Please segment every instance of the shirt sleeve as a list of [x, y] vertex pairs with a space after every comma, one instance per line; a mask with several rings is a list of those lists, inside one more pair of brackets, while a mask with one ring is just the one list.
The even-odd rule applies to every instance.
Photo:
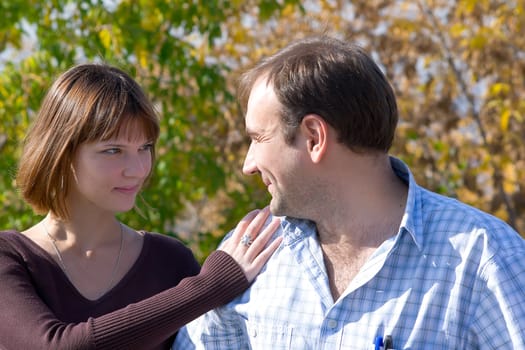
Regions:
[[238, 349], [250, 349], [249, 341], [245, 324], [241, 319], [237, 312], [229, 304], [222, 307], [217, 308], [207, 313], [188, 324], [179, 331], [175, 339], [172, 350], [194, 350], [192, 349], [205, 350]]
[[148, 349], [160, 339], [166, 339], [173, 335], [183, 325], [215, 307], [225, 304], [247, 288], [249, 284], [241, 268], [230, 255], [218, 250], [209, 256], [198, 275], [184, 279], [175, 287], [111, 313], [76, 324], [69, 324], [59, 321], [39, 296], [33, 285], [23, 257], [6, 240], [0, 239], [0, 348], [4, 350], [22, 349]]
[[[245, 349], [250, 349], [250, 347], [245, 324], [234, 308], [235, 300], [228, 304], [214, 309], [201, 316], [180, 329], [173, 343], [172, 350], [191, 350], [196, 349], [202, 350]], [[232, 235], [233, 231], [230, 231], [222, 240], [219, 247]]]
[[525, 266], [524, 262], [525, 251], [519, 249], [510, 251], [502, 251], [495, 256], [481, 269], [480, 296], [479, 304], [476, 308], [472, 326], [468, 338], [468, 348], [487, 349], [525, 349]]

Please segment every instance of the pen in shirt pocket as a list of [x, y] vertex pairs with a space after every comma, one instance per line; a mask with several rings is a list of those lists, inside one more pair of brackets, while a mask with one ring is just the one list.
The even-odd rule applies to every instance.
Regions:
[[393, 347], [393, 340], [391, 335], [386, 335], [384, 338], [380, 336], [377, 336], [374, 340], [374, 349], [377, 350], [395, 350]]
[[387, 350], [389, 349], [394, 350], [392, 336], [390, 335], [386, 335], [384, 339], [384, 349]]

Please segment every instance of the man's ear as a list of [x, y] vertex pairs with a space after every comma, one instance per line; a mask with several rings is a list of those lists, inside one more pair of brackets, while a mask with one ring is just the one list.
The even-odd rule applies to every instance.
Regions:
[[300, 127], [304, 137], [305, 137], [307, 149], [313, 162], [316, 163], [320, 162], [326, 152], [328, 145], [328, 125], [324, 119], [315, 114], [309, 114], [304, 117]]

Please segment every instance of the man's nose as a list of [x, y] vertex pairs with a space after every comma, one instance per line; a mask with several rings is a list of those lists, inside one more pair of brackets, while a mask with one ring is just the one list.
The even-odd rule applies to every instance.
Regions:
[[253, 148], [251, 144], [245, 157], [245, 158], [242, 170], [245, 175], [253, 175], [257, 173], [258, 172], [255, 160], [253, 156]]

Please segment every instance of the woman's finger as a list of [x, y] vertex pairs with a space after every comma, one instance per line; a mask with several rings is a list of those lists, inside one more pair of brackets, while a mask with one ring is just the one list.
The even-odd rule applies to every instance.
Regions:
[[252, 282], [273, 253], [278, 247], [282, 241], [282, 237], [276, 238], [272, 243], [268, 244], [269, 240], [280, 226], [281, 219], [274, 217], [268, 225], [264, 226], [270, 214], [269, 208], [265, 207], [261, 211], [256, 210], [249, 213], [239, 223], [235, 229], [231, 237], [225, 241], [219, 249], [224, 251], [232, 256], [244, 271], [248, 281]]
[[249, 282], [252, 282], [275, 251], [279, 246], [282, 241], [283, 237], [281, 236], [277, 238], [260, 253], [253, 261], [250, 268], [245, 270], [246, 275]]
[[245, 221], [243, 218], [243, 225], [238, 225], [232, 238], [234, 242], [239, 243], [246, 247], [250, 246], [259, 233], [267, 219], [270, 214], [269, 208], [266, 207], [256, 213], [255, 217], [249, 221], [252, 215], [247, 215]]
[[232, 236], [227, 240], [232, 240], [238, 243], [243, 235], [247, 228], [256, 216], [260, 213], [260, 209], [257, 209], [250, 212], [242, 218], [235, 228], [233, 233]]
[[[271, 238], [279, 226], [280, 226], [281, 218], [273, 217], [271, 222], [259, 233], [254, 233], [257, 235], [246, 252], [245, 257], [248, 261], [254, 260], [267, 244], [267, 243]], [[250, 232], [252, 235], [254, 234]]]

